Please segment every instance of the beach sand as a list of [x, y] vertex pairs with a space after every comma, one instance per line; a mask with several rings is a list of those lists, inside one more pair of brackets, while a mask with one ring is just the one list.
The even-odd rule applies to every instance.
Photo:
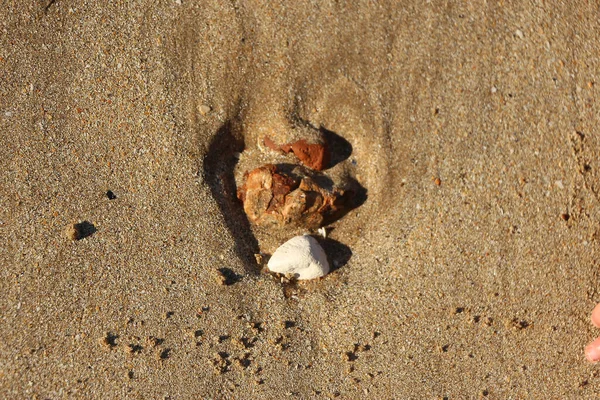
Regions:
[[[597, 7], [579, 2], [429, 2], [190, 1], [81, 2], [5, 1], [0, 9], [0, 305], [0, 390], [2, 398], [329, 399], [597, 398], [600, 392], [599, 368], [584, 361], [583, 346], [600, 333], [589, 324], [589, 313], [598, 300], [598, 241], [600, 213], [599, 109], [600, 25]], [[367, 194], [364, 203], [330, 226], [328, 253], [337, 269], [320, 281], [284, 283], [262, 270], [254, 255], [269, 252], [300, 231], [253, 229], [245, 218], [232, 179], [237, 156], [261, 130], [279, 130], [295, 120], [336, 133], [353, 147], [345, 162]], [[72, 241], [67, 230], [84, 221], [81, 239]]]

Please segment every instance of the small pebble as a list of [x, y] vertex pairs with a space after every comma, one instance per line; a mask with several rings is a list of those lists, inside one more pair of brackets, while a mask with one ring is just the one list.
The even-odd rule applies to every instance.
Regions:
[[[203, 104], [198, 107], [198, 109], [201, 115], [206, 115], [211, 111], [211, 107]], [[181, 3], [182, 2], [178, 3], [181, 4]]]
[[556, 186], [560, 189], [564, 189], [564, 185], [562, 181], [561, 180], [557, 180], [555, 183]]
[[67, 237], [72, 240], [75, 241], [83, 239], [91, 235], [97, 231], [94, 225], [87, 221], [84, 221], [79, 223], [73, 224], [67, 227], [66, 232]]

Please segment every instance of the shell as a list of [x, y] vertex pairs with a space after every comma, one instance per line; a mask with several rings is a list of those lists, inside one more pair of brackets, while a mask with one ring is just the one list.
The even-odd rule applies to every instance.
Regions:
[[338, 216], [346, 209], [346, 204], [352, 199], [352, 191], [346, 191], [336, 188], [325, 188], [330, 181], [323, 176], [299, 166], [290, 171], [286, 171], [280, 166], [272, 164], [267, 164], [244, 174], [244, 184], [238, 188], [237, 196], [243, 203], [244, 210], [249, 220], [256, 225], [271, 227], [298, 226], [308, 229], [315, 229]]
[[321, 246], [316, 239], [308, 235], [303, 235], [294, 237], [283, 244], [274, 252], [267, 265], [270, 271], [293, 276], [299, 280], [305, 280], [318, 278], [327, 274], [330, 269], [326, 254]]

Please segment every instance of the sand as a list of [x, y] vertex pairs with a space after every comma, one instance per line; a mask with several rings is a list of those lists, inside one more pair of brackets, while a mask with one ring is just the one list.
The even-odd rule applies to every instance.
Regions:
[[[599, 111], [600, 22], [594, 2], [496, 2], [386, 1], [328, 2], [190, 1], [80, 2], [38, 1], [5, 1], [0, 9], [0, 318], [0, 390], [2, 398], [329, 399], [596, 398], [600, 393], [599, 368], [584, 361], [583, 346], [600, 333], [589, 322], [589, 313], [598, 300], [598, 241], [600, 213]], [[332, 131], [352, 144], [349, 162], [367, 193], [366, 202], [330, 226], [330, 255], [339, 267], [320, 282], [283, 283], [261, 270], [253, 254], [267, 252], [298, 232], [254, 230], [244, 218], [231, 180], [237, 154], [257, 131], [284, 129], [291, 120]], [[79, 222], [88, 228], [82, 238], [72, 241], [66, 232]]]

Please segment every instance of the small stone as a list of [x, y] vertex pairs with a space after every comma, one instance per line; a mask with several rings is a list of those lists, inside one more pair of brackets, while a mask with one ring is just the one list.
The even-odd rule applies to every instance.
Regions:
[[220, 271], [216, 270], [214, 274], [216, 282], [221, 285], [225, 285], [226, 283], [226, 278], [224, 274]]
[[79, 223], [73, 224], [67, 227], [66, 232], [67, 237], [72, 240], [75, 241], [86, 238], [96, 232], [96, 229], [94, 225], [87, 221], [84, 221]]
[[562, 190], [563, 188], [564, 190], [564, 185], [562, 181], [560, 180], [559, 180], [555, 181], [555, 183], [556, 187]]
[[124, 344], [123, 347], [123, 351], [127, 354], [131, 355], [134, 354], [135, 350], [134, 349], [134, 345], [130, 344]]
[[66, 228], [66, 234], [68, 238], [74, 241], [80, 239], [80, 234], [78, 229], [77, 228], [77, 224], [73, 224]]
[[463, 313], [465, 310], [465, 308], [463, 307], [456, 307], [453, 311], [452, 309], [452, 314], [454, 315]]
[[215, 271], [215, 277], [218, 283], [225, 286], [229, 286], [241, 281], [243, 277], [239, 275], [229, 268], [223, 267]]
[[142, 347], [142, 346], [132, 343], [128, 344], [124, 344], [123, 346], [123, 350], [126, 354], [131, 355], [133, 355], [141, 352], [143, 348]]
[[272, 256], [267, 265], [270, 271], [294, 277], [299, 280], [305, 280], [318, 278], [327, 274], [330, 268], [325, 252], [316, 239], [308, 235], [303, 235], [294, 237], [286, 242], [277, 249]]
[[155, 357], [157, 361], [162, 361], [166, 360], [170, 357], [171, 349], [169, 348], [165, 348], [167, 349], [158, 349], [155, 353]]
[[162, 342], [164, 340], [155, 337], [153, 336], [148, 336], [146, 339], [146, 344], [150, 347], [155, 347], [159, 346]]
[[511, 327], [515, 330], [520, 331], [529, 327], [530, 327], [530, 323], [524, 320], [523, 320], [516, 318], [511, 319], [513, 320], [507, 321], [504, 323], [507, 328]]
[[[198, 111], [199, 111], [201, 115], [205, 116], [206, 115], [211, 111], [211, 107], [207, 105], [203, 104], [198, 106]], [[182, 2], [178, 3], [181, 4], [181, 3]]]
[[99, 344], [108, 350], [111, 350], [117, 346], [116, 339], [117, 341], [118, 336], [110, 332], [107, 332], [104, 336], [98, 340]]

